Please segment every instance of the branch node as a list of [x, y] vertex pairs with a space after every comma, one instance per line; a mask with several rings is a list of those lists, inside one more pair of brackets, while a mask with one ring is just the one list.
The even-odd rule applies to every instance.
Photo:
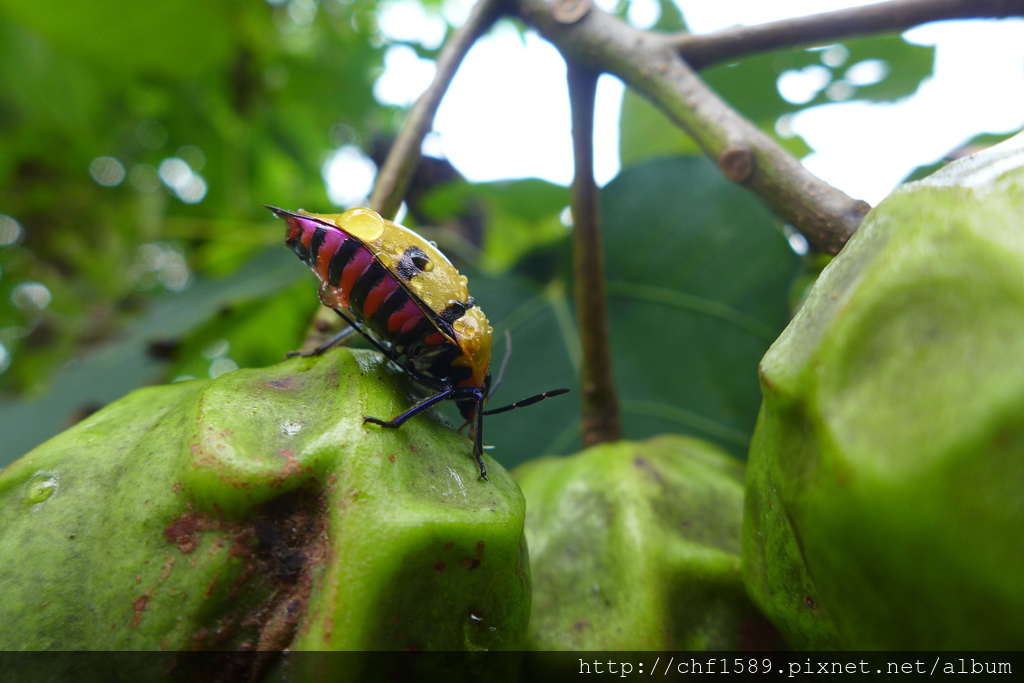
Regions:
[[722, 150], [717, 159], [717, 164], [722, 173], [730, 180], [736, 183], [742, 183], [749, 179], [753, 173], [755, 166], [755, 159], [751, 150], [745, 146], [739, 145], [729, 145]]
[[570, 25], [576, 23], [589, 13], [592, 7], [592, 0], [558, 0], [553, 4], [552, 14], [553, 18], [559, 23], [565, 25]]

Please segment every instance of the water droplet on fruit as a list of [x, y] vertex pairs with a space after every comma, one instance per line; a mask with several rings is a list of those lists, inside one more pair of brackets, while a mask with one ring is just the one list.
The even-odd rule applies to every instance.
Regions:
[[26, 501], [34, 505], [44, 502], [49, 499], [58, 488], [59, 480], [55, 474], [41, 472], [34, 476], [27, 484], [25, 496]]
[[463, 632], [467, 650], [489, 650], [493, 645], [493, 629], [486, 627], [483, 616], [475, 612], [471, 611], [463, 626]]

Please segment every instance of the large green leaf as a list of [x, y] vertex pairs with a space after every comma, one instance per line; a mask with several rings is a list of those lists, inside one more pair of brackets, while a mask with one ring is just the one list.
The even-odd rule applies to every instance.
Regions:
[[760, 358], [788, 320], [787, 293], [800, 265], [773, 216], [751, 195], [723, 178], [711, 164], [701, 159], [681, 158], [651, 162], [629, 169], [606, 187], [602, 195], [612, 340], [616, 379], [622, 396], [624, 424], [628, 438], [640, 438], [666, 431], [679, 431], [710, 439], [743, 458], [760, 402], [756, 370]]
[[[760, 401], [756, 370], [760, 358], [788, 320], [788, 290], [799, 269], [799, 260], [790, 249], [773, 216], [751, 195], [727, 181], [705, 160], [681, 158], [647, 163], [628, 169], [602, 191], [602, 200], [614, 371], [622, 401], [625, 437], [637, 440], [665, 432], [682, 432], [714, 441], [738, 457], [744, 457]], [[504, 351], [500, 342], [506, 329], [512, 334], [513, 350], [504, 381], [492, 407], [555, 387], [578, 387], [579, 344], [571, 310], [572, 287], [562, 274], [545, 287], [479, 276], [471, 278], [470, 288], [496, 328], [495, 372]], [[575, 392], [520, 411], [488, 418], [485, 435], [496, 447], [494, 455], [507, 466], [547, 453], [567, 453], [578, 450], [579, 395]]]

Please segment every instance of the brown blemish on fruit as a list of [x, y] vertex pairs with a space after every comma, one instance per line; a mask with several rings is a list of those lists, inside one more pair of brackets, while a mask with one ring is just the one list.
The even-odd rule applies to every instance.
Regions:
[[333, 618], [329, 617], [325, 620], [323, 638], [325, 645], [329, 644], [333, 633]]
[[[289, 477], [302, 474], [303, 468], [296, 458], [292, 449], [286, 448], [280, 448], [279, 453], [286, 461], [273, 485], [279, 486]], [[306, 468], [307, 472], [311, 472], [311, 468]]]
[[465, 558], [462, 560], [462, 564], [466, 569], [471, 571], [476, 569], [481, 565], [484, 551], [485, 542], [480, 540], [477, 544], [477, 553], [475, 558]]
[[158, 583], [163, 584], [169, 577], [172, 571], [177, 557], [171, 555], [162, 567], [160, 577], [159, 575]]
[[172, 543], [177, 545], [182, 554], [191, 554], [197, 546], [198, 540], [197, 531], [218, 530], [224, 527], [224, 523], [205, 512], [191, 511], [183, 514], [163, 530], [167, 543]]
[[133, 605], [134, 615], [129, 627], [134, 628], [138, 626], [142, 619], [143, 613], [145, 610], [150, 596], [149, 591], [133, 601]]
[[287, 377], [277, 378], [267, 382], [267, 386], [274, 389], [288, 391], [293, 389], [295, 385], [295, 381], [293, 377], [289, 376]]
[[[218, 509], [218, 516], [192, 512], [183, 515], [164, 531], [169, 543], [178, 543], [184, 537], [186, 546], [194, 546], [203, 540], [202, 533], [214, 530], [221, 532], [214, 537], [231, 562], [225, 565], [226, 574], [217, 572], [207, 585], [206, 595], [211, 604], [223, 606], [195, 631], [190, 639], [193, 650], [259, 650], [259, 657], [223, 662], [231, 670], [195, 672], [206, 680], [259, 680], [281, 651], [289, 648], [306, 613], [314, 582], [330, 560], [325, 501], [319, 491], [300, 489], [285, 493], [253, 509], [245, 519], [232, 521]], [[193, 664], [187, 658], [177, 663], [185, 670]], [[328, 622], [325, 644], [329, 643], [331, 626]], [[233, 585], [225, 586], [225, 580], [233, 580]]]

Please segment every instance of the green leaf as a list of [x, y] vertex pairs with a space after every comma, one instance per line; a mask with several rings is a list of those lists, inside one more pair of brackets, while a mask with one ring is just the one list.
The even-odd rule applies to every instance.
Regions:
[[695, 142], [686, 132], [666, 118], [664, 114], [651, 103], [635, 93], [631, 89], [627, 89], [623, 97], [620, 124], [620, 143], [619, 147], [620, 161], [623, 168], [634, 165], [642, 161], [683, 155], [700, 156], [702, 152]]
[[760, 403], [756, 369], [759, 360], [788, 320], [787, 293], [801, 266], [770, 212], [751, 195], [725, 179], [709, 162], [692, 157], [650, 162], [627, 170], [603, 190], [602, 201], [615, 378], [622, 398], [623, 422], [627, 437], [637, 439], [671, 430], [710, 439], [740, 458], [744, 457]]
[[[691, 157], [648, 162], [628, 169], [605, 187], [601, 194], [614, 373], [621, 398], [626, 439], [641, 439], [671, 431], [707, 438], [743, 459], [761, 400], [756, 371], [758, 361], [787, 322], [789, 289], [801, 267], [773, 217], [753, 196], [723, 178], [709, 162]], [[496, 347], [491, 371], [496, 374], [504, 353], [503, 332], [510, 331], [513, 348], [501, 389], [488, 405], [494, 407], [556, 387], [578, 388], [579, 348], [566, 262], [549, 285], [540, 286], [515, 279], [471, 276], [469, 288], [495, 327]], [[568, 453], [579, 450], [579, 395], [575, 391], [535, 406], [486, 419], [485, 440], [495, 446], [494, 456], [510, 467], [543, 454]]]
[[420, 207], [430, 219], [438, 223], [457, 214], [482, 213], [487, 224], [479, 266], [490, 273], [507, 270], [526, 253], [564, 237], [567, 231], [561, 220], [561, 214], [568, 205], [569, 197], [564, 187], [538, 179], [522, 179], [490, 183], [470, 184], [462, 181], [445, 183], [430, 191], [424, 198]]
[[101, 2], [78, 2], [74, 0], [50, 0], [44, 4], [25, 0], [2, 0], [0, 11], [37, 31], [69, 53], [79, 56], [117, 74], [131, 73], [160, 74], [194, 77], [204, 70], [216, 68], [231, 58], [224, 36], [232, 33], [231, 14], [240, 4], [224, 1], [199, 4], [185, 4], [171, 0], [150, 0], [141, 12], [138, 4], [127, 0], [105, 0]]
[[[802, 109], [838, 101], [866, 100], [871, 101], [892, 101], [913, 94], [924, 80], [932, 74], [935, 48], [910, 44], [898, 35], [846, 41], [838, 45], [797, 50], [782, 50], [744, 57], [736, 63], [716, 65], [702, 71], [701, 75], [716, 92], [743, 114], [770, 132], [779, 116], [794, 113]], [[789, 70], [801, 70], [808, 67], [824, 69], [828, 77], [821, 90], [808, 102], [796, 104], [783, 100], [776, 84], [780, 75]], [[879, 83], [858, 86], [845, 80], [850, 68], [866, 60], [879, 60], [889, 70]]]

